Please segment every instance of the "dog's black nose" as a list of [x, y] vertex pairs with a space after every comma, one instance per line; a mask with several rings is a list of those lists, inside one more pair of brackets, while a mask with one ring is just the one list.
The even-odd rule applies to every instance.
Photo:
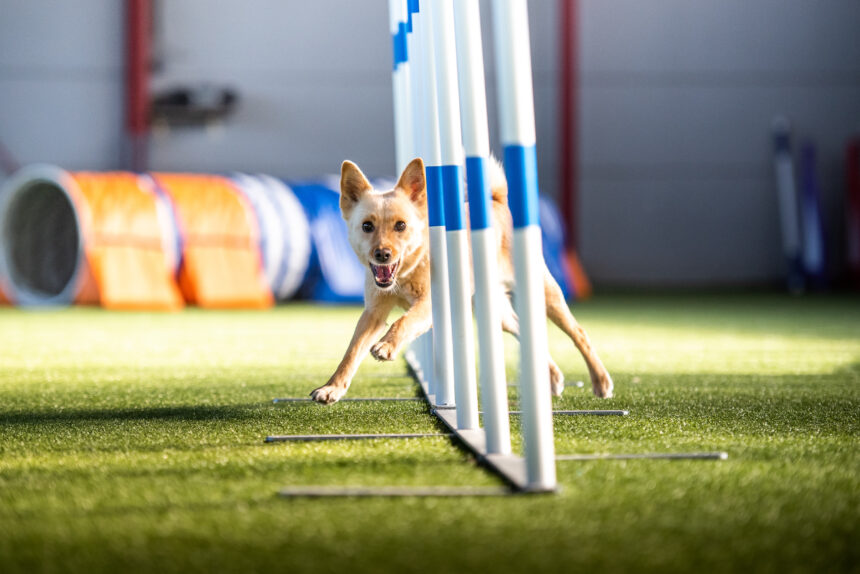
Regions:
[[391, 256], [391, 250], [387, 248], [381, 249], [379, 248], [374, 251], [374, 256], [377, 261], [381, 263], [386, 263], [390, 260]]

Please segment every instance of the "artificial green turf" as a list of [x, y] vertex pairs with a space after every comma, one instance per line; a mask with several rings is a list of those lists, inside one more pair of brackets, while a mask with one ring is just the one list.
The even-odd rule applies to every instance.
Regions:
[[[0, 572], [269, 571], [563, 571], [858, 571], [860, 534], [860, 305], [856, 298], [795, 298], [761, 295], [602, 296], [574, 308], [616, 380], [616, 399], [600, 401], [587, 389], [569, 388], [555, 408], [627, 408], [630, 417], [557, 417], [554, 423], [558, 453], [727, 450], [729, 461], [628, 461], [558, 462], [560, 495], [509, 498], [284, 500], [274, 494], [284, 485], [492, 485], [500, 483], [446, 439], [263, 445], [264, 435], [296, 433], [430, 432], [440, 428], [422, 403], [341, 403], [327, 408], [311, 404], [272, 405], [275, 396], [303, 396], [327, 379], [347, 344], [360, 309], [291, 305], [262, 313], [189, 311], [170, 315], [110, 313], [92, 309], [34, 312], [0, 309]], [[350, 396], [413, 396], [417, 392], [402, 363], [377, 364], [367, 360], [356, 377]], [[571, 381], [584, 379], [585, 368], [569, 342], [553, 327], [549, 337], [554, 356]], [[510, 376], [515, 377], [516, 345], [508, 340]]]

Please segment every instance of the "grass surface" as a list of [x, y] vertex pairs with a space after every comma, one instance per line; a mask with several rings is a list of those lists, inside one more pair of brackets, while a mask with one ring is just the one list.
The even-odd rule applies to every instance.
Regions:
[[[283, 500], [274, 494], [284, 485], [496, 485], [500, 483], [446, 439], [263, 445], [266, 434], [389, 432], [432, 432], [440, 428], [422, 403], [270, 404], [275, 396], [303, 396], [327, 379], [345, 348], [360, 309], [290, 305], [267, 313], [189, 311], [173, 315], [119, 314], [84, 308], [45, 312], [0, 311], [0, 572], [269, 571], [562, 571], [858, 571], [860, 555], [860, 310], [857, 299], [750, 296], [603, 296], [574, 308], [615, 378], [617, 398], [600, 402], [586, 389], [569, 388], [555, 408], [627, 408], [630, 417], [556, 417], [556, 452], [573, 453], [727, 450], [729, 461], [610, 461], [558, 463], [560, 495], [484, 499], [369, 499]], [[349, 396], [415, 396], [403, 362], [377, 364], [367, 360], [356, 377]], [[571, 381], [584, 379], [586, 370], [570, 343], [553, 327], [549, 340], [556, 360]], [[515, 378], [516, 345], [508, 340], [510, 377]]]

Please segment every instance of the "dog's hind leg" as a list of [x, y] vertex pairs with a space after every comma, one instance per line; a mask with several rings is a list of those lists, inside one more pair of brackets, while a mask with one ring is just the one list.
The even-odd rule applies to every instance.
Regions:
[[[497, 299], [501, 301], [502, 327], [503, 331], [510, 333], [519, 340], [519, 321], [507, 293], [503, 293]], [[564, 389], [564, 375], [551, 356], [548, 356], [548, 362], [550, 385], [551, 392], [555, 396], [561, 396]]]
[[613, 381], [594, 349], [585, 331], [577, 322], [570, 311], [559, 286], [546, 268], [544, 274], [546, 306], [548, 318], [570, 337], [582, 355], [587, 365], [592, 383], [593, 392], [596, 396], [607, 398], [612, 397], [613, 389]]

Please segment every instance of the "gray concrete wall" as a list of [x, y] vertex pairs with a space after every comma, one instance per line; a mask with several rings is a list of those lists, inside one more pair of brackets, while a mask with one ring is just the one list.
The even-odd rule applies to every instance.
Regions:
[[165, 169], [188, 169], [216, 171], [227, 169], [257, 170], [290, 177], [310, 177], [337, 171], [343, 158], [352, 158], [374, 175], [394, 172], [391, 72], [391, 40], [388, 32], [387, 3], [382, 1], [356, 3], [333, 0], [255, 0], [240, 3], [233, 0], [183, 0], [179, 2], [163, 2], [165, 28], [163, 60], [166, 64], [155, 85], [166, 86], [181, 82], [221, 82], [236, 87], [242, 96], [241, 108], [233, 119], [216, 131], [180, 130], [153, 139], [153, 164]]
[[47, 0], [0, 0], [0, 138], [22, 162], [50, 162], [76, 169], [110, 169], [118, 167], [120, 138], [122, 123], [122, 55], [123, 39], [121, 3], [114, 0], [81, 0], [66, 2]]
[[[839, 221], [842, 147], [846, 138], [860, 129], [860, 3], [847, 0], [722, 0], [691, 2], [687, 0], [580, 0], [581, 24], [580, 202], [579, 235], [582, 256], [596, 284], [749, 284], [776, 280], [781, 269], [775, 197], [771, 179], [768, 132], [772, 116], [783, 113], [819, 144], [828, 219], [834, 226]], [[394, 171], [390, 75], [391, 52], [386, 0], [351, 2], [332, 0], [164, 0], [160, 66], [154, 77], [155, 89], [191, 82], [208, 82], [236, 87], [243, 101], [235, 116], [218, 129], [179, 129], [152, 135], [152, 169], [204, 171], [260, 171], [296, 179], [336, 171], [343, 158], [352, 158], [374, 176]], [[0, 139], [24, 162], [47, 161], [73, 169], [114, 169], [122, 166], [122, 2], [111, 0], [0, 0]], [[558, 189], [557, 1], [533, 0], [530, 4], [541, 188], [549, 195]], [[496, 137], [494, 78], [489, 37], [485, 36], [492, 138]], [[488, 31], [488, 1], [481, 0]]]
[[[186, 0], [165, 2], [164, 69], [157, 75], [156, 88], [183, 82], [219, 81], [239, 88], [243, 98], [242, 110], [222, 129], [176, 131], [153, 138], [153, 163], [166, 169], [224, 170], [226, 165], [240, 169], [265, 171], [289, 177], [309, 177], [338, 170], [343, 158], [354, 159], [364, 170], [377, 175], [390, 175], [394, 170], [394, 154], [391, 76], [391, 40], [388, 33], [387, 1], [348, 3], [337, 0], [252, 0], [249, 10], [237, 10], [235, 0]], [[541, 180], [550, 194], [556, 187], [557, 108], [555, 2], [531, 2], [534, 56], [535, 93], [539, 130], [539, 147], [547, 152], [541, 155]], [[485, 38], [492, 139], [497, 139], [492, 40], [487, 32]], [[490, 30], [489, 2], [482, 0], [484, 30]], [[213, 14], [205, 19], [196, 16], [208, 11]]]
[[825, 196], [826, 218], [833, 233], [841, 226], [842, 161], [845, 139], [860, 131], [860, 3], [847, 1], [723, 0], [708, 3], [683, 0], [582, 0], [581, 194], [580, 235], [582, 256], [588, 269], [599, 282], [630, 284], [741, 284], [772, 281], [782, 270], [776, 200], [771, 171], [769, 130], [772, 118], [779, 113], [791, 118], [798, 132], [813, 139], [819, 146], [821, 186]]

